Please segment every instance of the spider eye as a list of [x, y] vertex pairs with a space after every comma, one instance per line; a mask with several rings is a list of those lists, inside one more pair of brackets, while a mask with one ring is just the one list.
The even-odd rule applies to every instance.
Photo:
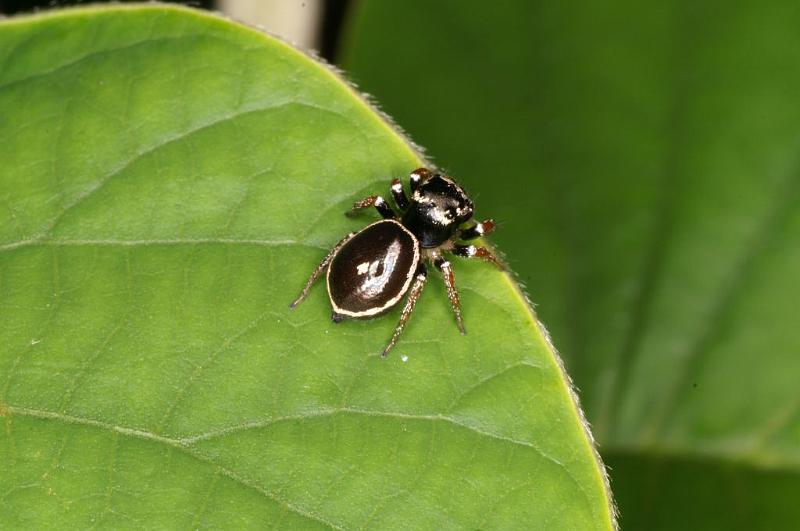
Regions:
[[456, 209], [452, 207], [450, 207], [446, 209], [445, 213], [446, 219], [450, 220], [454, 219], [456, 214]]

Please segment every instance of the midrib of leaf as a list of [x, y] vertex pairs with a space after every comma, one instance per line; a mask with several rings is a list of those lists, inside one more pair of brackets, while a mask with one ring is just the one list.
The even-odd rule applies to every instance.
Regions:
[[245, 431], [263, 429], [282, 422], [300, 421], [343, 414], [349, 414], [394, 419], [414, 420], [434, 422], [444, 422], [463, 428], [479, 436], [531, 449], [547, 460], [563, 468], [563, 463], [540, 449], [533, 442], [516, 439], [500, 434], [488, 431], [468, 422], [464, 422], [455, 417], [444, 415], [411, 414], [398, 412], [369, 410], [350, 407], [333, 408], [293, 415], [286, 415], [182, 437], [171, 437], [144, 429], [113, 424], [108, 422], [51, 411], [28, 408], [4, 404], [0, 410], [4, 417], [10, 413], [11, 419], [15, 416], [36, 418], [57, 421], [61, 423], [95, 427], [115, 432], [131, 437], [148, 440], [175, 447], [186, 448], [196, 443], [220, 438], [233, 434]]

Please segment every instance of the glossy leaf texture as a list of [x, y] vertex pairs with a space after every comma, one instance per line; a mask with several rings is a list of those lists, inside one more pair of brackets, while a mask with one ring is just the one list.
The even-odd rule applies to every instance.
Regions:
[[459, 262], [456, 268], [469, 336], [459, 336], [439, 277], [434, 275], [400, 344], [386, 361], [379, 355], [397, 320], [398, 310], [379, 320], [333, 324], [324, 285], [318, 285], [304, 304], [290, 313], [288, 306], [320, 259], [343, 235], [376, 219], [374, 212], [354, 221], [342, 215], [355, 198], [388, 191], [389, 178], [404, 176], [422, 162], [401, 136], [329, 69], [273, 38], [221, 18], [182, 8], [150, 5], [72, 10], [0, 22], [0, 374], [0, 528], [124, 528], [478, 528], [527, 527], [608, 529], [612, 525], [601, 470], [554, 352], [511, 278], [483, 263]]
[[377, 97], [384, 107], [470, 189], [480, 190], [480, 204], [501, 221], [496, 239], [526, 284], [574, 377], [612, 477], [624, 529], [782, 529], [800, 526], [800, 446], [800, 329], [797, 325], [800, 263], [800, 105], [800, 12], [794, 2], [662, 2], [657, 4], [626, 1], [508, 2], [489, 11], [465, 3], [413, 1], [395, 4], [365, 0], [353, 14], [342, 60], [357, 84]]

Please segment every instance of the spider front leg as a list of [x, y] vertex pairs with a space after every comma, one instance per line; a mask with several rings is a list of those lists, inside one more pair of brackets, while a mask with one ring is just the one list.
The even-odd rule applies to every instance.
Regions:
[[386, 357], [391, 349], [396, 345], [397, 341], [414, 309], [415, 305], [421, 294], [427, 279], [427, 269], [425, 265], [420, 263], [417, 269], [415, 278], [411, 286], [406, 302], [402, 311], [400, 319], [390, 340], [380, 356]]
[[506, 269], [503, 263], [492, 253], [486, 247], [477, 247], [473, 245], [455, 245], [451, 252], [458, 256], [466, 258], [476, 258], [476, 257], [493, 264], [497, 267], [502, 270]]
[[409, 205], [409, 201], [403, 189], [400, 179], [394, 179], [391, 185], [390, 190], [396, 205], [401, 211], [405, 211]]
[[428, 180], [434, 175], [433, 172], [426, 168], [419, 168], [410, 173], [409, 177], [412, 193], [416, 191], [422, 183]]
[[466, 333], [462, 318], [461, 304], [455, 282], [455, 276], [450, 262], [441, 257], [434, 259], [434, 264], [442, 273], [451, 307], [455, 316], [457, 325], [462, 335], [465, 335]]
[[[397, 215], [384, 198], [379, 195], [372, 195], [355, 202], [352, 208], [347, 214], [349, 216], [355, 215], [359, 210], [371, 207], [375, 207], [384, 219], [397, 219]], [[404, 191], [400, 179], [394, 179], [391, 184], [390, 191], [396, 205], [401, 212], [406, 210], [410, 203], [408, 198]], [[410, 173], [410, 184], [412, 192], [416, 191], [420, 184], [431, 178], [435, 174], [426, 168], [419, 168]]]
[[489, 234], [494, 231], [496, 227], [495, 222], [491, 219], [487, 219], [483, 221], [476, 223], [472, 226], [465, 229], [460, 230], [458, 239], [463, 240], [472, 240]]
[[330, 251], [313, 272], [303, 289], [295, 301], [291, 303], [290, 308], [293, 309], [305, 299], [313, 285], [323, 271], [325, 271], [336, 252], [349, 240], [357, 233], [355, 232], [351, 232], [337, 244]]
[[348, 216], [352, 216], [362, 209], [371, 207], [375, 207], [376, 209], [384, 219], [396, 219], [396, 215], [394, 211], [381, 195], [372, 195], [355, 202], [351, 210], [347, 214]]

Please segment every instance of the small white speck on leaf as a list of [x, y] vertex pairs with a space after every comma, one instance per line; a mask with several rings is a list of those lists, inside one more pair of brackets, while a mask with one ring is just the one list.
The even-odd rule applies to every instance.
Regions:
[[41, 339], [37, 339], [33, 338], [32, 340], [31, 338], [30, 345], [33, 346], [34, 346], [38, 344], [42, 341]]
[[401, 359], [403, 362], [407, 362], [409, 358], [408, 357], [407, 355], [403, 355], [402, 354]]

